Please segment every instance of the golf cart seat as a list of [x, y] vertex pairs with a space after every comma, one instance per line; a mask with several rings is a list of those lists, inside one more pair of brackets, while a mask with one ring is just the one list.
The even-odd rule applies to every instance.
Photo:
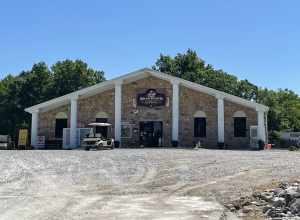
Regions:
[[101, 133], [96, 133], [95, 136], [97, 138], [101, 138], [102, 137]]

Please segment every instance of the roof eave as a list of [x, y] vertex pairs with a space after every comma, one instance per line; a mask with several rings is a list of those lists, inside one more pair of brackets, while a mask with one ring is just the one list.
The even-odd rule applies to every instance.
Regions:
[[74, 98], [78, 98], [78, 97], [94, 90], [96, 90], [106, 86], [112, 85], [132, 77], [134, 77], [143, 72], [147, 72], [154, 76], [158, 77], [162, 79], [172, 81], [176, 81], [193, 89], [215, 96], [221, 96], [230, 101], [256, 109], [258, 111], [262, 111], [266, 112], [270, 110], [267, 106], [235, 96], [230, 94], [201, 85], [193, 82], [169, 75], [149, 68], [145, 68], [123, 75], [110, 80], [99, 83], [95, 85], [70, 93], [60, 97], [56, 98], [50, 100], [30, 107], [25, 109], [26, 112], [31, 113], [45, 107], [62, 102], [66, 102]]

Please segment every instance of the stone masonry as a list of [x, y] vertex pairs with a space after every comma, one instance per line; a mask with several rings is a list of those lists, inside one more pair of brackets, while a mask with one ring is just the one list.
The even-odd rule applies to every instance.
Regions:
[[[132, 136], [128, 138], [122, 138], [123, 145], [128, 146], [135, 146], [139, 144], [139, 121], [163, 121], [163, 137], [162, 144], [165, 146], [171, 146], [171, 118], [172, 110], [171, 112], [172, 100], [172, 86], [169, 82], [161, 80], [157, 78], [153, 77], [149, 77], [128, 84], [124, 84], [122, 90], [122, 124], [129, 124], [132, 130]], [[167, 99], [167, 102], [165, 106], [162, 106], [153, 108], [138, 106], [136, 104], [136, 98], [138, 93], [144, 93], [149, 89], [156, 89], [157, 92], [164, 93]]]
[[[122, 147], [139, 146], [139, 123], [142, 121], [163, 121], [163, 138], [162, 142], [163, 146], [171, 146], [172, 122], [172, 84], [167, 81], [165, 81], [152, 76], [132, 82], [125, 82], [122, 86], [122, 128]], [[217, 99], [213, 96], [180, 86], [179, 90], [179, 145], [185, 147], [192, 147], [200, 140], [205, 147], [217, 147], [218, 135]], [[249, 131], [251, 125], [257, 125], [257, 114], [255, 110], [224, 100], [225, 116], [225, 144], [231, 147], [246, 148], [249, 144]], [[78, 127], [85, 127], [90, 123], [95, 121], [98, 112], [104, 112], [108, 117], [108, 122], [114, 125], [114, 89], [111, 89], [87, 98], [79, 98], [78, 103]], [[46, 140], [55, 140], [55, 118], [57, 113], [62, 112], [66, 113], [68, 117], [68, 126], [70, 126], [70, 104], [69, 104], [39, 114], [39, 123], [38, 134], [46, 137]], [[165, 106], [151, 108], [147, 107], [137, 106], [136, 100], [137, 94], [146, 92], [149, 89], [156, 89], [156, 91], [164, 94], [167, 101]], [[238, 111], [243, 111], [247, 117], [247, 138], [234, 138], [234, 123], [233, 114]], [[204, 111], [207, 117], [207, 138], [194, 138], [194, 114], [198, 111]]]

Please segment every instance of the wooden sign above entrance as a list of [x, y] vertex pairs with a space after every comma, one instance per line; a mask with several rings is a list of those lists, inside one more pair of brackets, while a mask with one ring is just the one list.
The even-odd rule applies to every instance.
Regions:
[[154, 89], [150, 89], [145, 92], [146, 93], [138, 94], [137, 97], [137, 103], [139, 106], [154, 107], [160, 106], [164, 106], [166, 102], [166, 98], [164, 94], [160, 93], [159, 93]]

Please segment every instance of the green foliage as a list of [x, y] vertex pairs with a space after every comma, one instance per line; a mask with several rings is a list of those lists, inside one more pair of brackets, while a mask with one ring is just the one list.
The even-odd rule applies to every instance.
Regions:
[[49, 70], [48, 66], [43, 62], [37, 63], [32, 66], [31, 70], [27, 71], [22, 71], [19, 75], [15, 76], [9, 75], [0, 81], [0, 134], [8, 134], [15, 138], [19, 128], [29, 128], [30, 124], [30, 115], [24, 111], [25, 108], [48, 100], [55, 97], [60, 96], [105, 80], [103, 71], [97, 71], [89, 68], [87, 64], [80, 60], [73, 61], [69, 60], [65, 60], [54, 64]]
[[55, 97], [61, 96], [69, 93], [92, 85], [100, 82], [104, 80], [104, 71], [96, 71], [90, 68], [89, 69], [87, 64], [80, 60], [73, 61], [69, 60], [66, 60], [61, 62], [60, 61], [55, 64], [51, 67], [52, 72], [51, 73], [51, 77], [52, 79], [50, 85], [51, 89], [50, 90], [51, 93], [50, 96]]
[[161, 54], [159, 58], [153, 67], [153, 69], [178, 77], [209, 87], [251, 100], [256, 100], [258, 91], [258, 87], [246, 80], [239, 80], [236, 76], [228, 74], [222, 70], [215, 70], [212, 65], [207, 64], [200, 58], [198, 56], [196, 52], [190, 49], [189, 48], [185, 54], [178, 53], [174, 58], [170, 56]]
[[295, 146], [291, 146], [287, 149], [289, 149], [289, 151], [298, 151], [299, 149], [299, 148]]
[[268, 124], [269, 130], [277, 130], [277, 131], [285, 129], [300, 130], [300, 99], [298, 95], [292, 91], [288, 90], [279, 90], [277, 91], [259, 88], [247, 80], [240, 80], [236, 77], [221, 70], [214, 69], [211, 65], [207, 64], [199, 57], [195, 51], [189, 49], [183, 54], [180, 53], [173, 57], [161, 54], [153, 67], [153, 69], [194, 82], [243, 98], [264, 104], [270, 107], [270, 111], [268, 115]]
[[300, 99], [298, 95], [292, 91], [288, 89], [275, 91], [271, 90], [264, 89], [260, 89], [258, 95], [258, 102], [262, 103], [270, 107], [268, 115], [268, 125], [270, 130], [279, 130], [290, 129], [297, 132], [300, 128]]
[[269, 137], [270, 140], [272, 144], [277, 143], [279, 143], [281, 137], [280, 132], [274, 130], [270, 132]]

